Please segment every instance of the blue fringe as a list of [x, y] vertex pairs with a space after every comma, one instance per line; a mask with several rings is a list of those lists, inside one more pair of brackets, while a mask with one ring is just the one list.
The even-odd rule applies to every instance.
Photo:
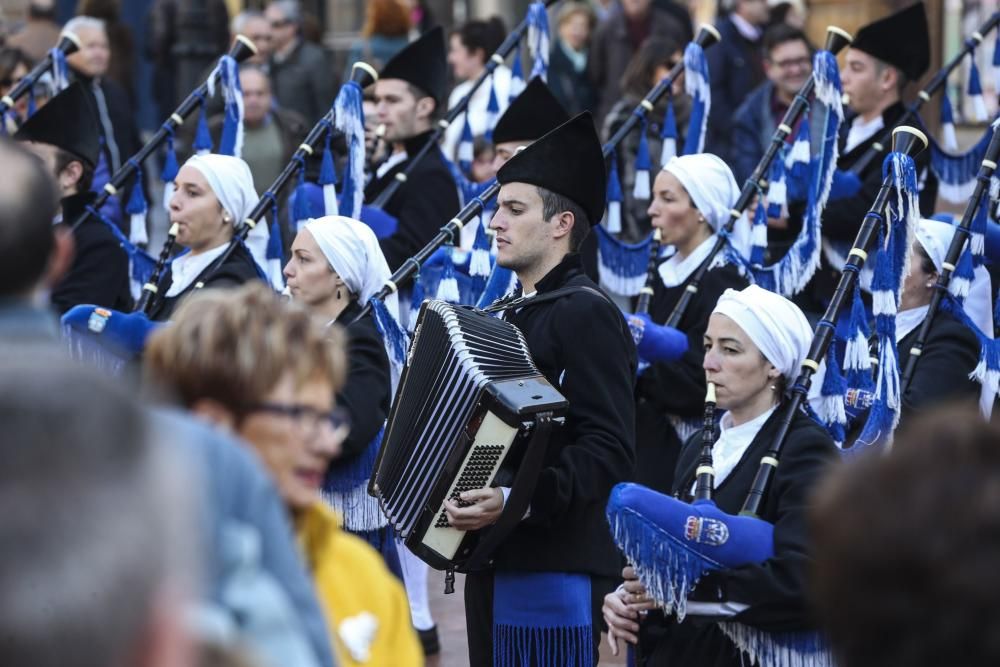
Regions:
[[493, 667], [526, 667], [537, 665], [567, 667], [592, 667], [595, 663], [592, 644], [593, 639], [591, 626], [556, 628], [531, 628], [496, 624], [493, 628]]
[[768, 632], [736, 622], [725, 621], [718, 624], [722, 631], [748, 659], [748, 664], [766, 667], [834, 667], [834, 661], [827, 643], [819, 632], [812, 631], [784, 632]]
[[770, 166], [768, 177], [769, 184], [767, 196], [767, 216], [773, 218], [779, 218], [783, 216], [788, 199], [787, 185], [785, 175], [785, 159], [787, 151], [786, 147], [782, 147]]
[[329, 467], [323, 483], [323, 492], [346, 493], [369, 481], [381, 446], [384, 433], [384, 425], [382, 426], [367, 447], [357, 456], [344, 460], [343, 458], [335, 460]]
[[547, 81], [547, 74], [550, 49], [550, 33], [546, 3], [535, 1], [529, 6], [526, 19], [528, 24], [528, 31], [527, 36], [529, 51], [533, 57], [532, 71], [529, 78], [541, 77], [543, 81]]
[[687, 46], [684, 52], [685, 74], [685, 89], [692, 99], [692, 107], [682, 155], [702, 153], [711, 104], [710, 74], [707, 61], [701, 46], [692, 41]]
[[623, 242], [617, 239], [601, 226], [596, 226], [594, 231], [597, 235], [598, 245], [598, 265], [601, 284], [607, 287], [617, 294], [632, 296], [637, 295], [645, 282], [652, 239], [652, 235], [637, 243], [631, 244]]
[[972, 195], [981, 163], [984, 158], [993, 133], [992, 124], [975, 145], [965, 152], [957, 154], [950, 154], [930, 136], [931, 168], [939, 180], [939, 195], [947, 201], [954, 203], [965, 203]]
[[382, 300], [373, 298], [368, 301], [372, 306], [373, 318], [377, 329], [384, 341], [390, 362], [396, 364], [405, 364], [407, 347], [409, 343], [407, 334], [389, 312]]

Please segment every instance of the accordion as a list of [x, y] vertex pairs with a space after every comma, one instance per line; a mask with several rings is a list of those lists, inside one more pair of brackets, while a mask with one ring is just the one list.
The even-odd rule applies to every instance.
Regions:
[[[560, 421], [569, 403], [548, 382], [533, 363], [522, 333], [512, 324], [473, 309], [430, 300], [421, 306], [412, 344], [388, 420], [382, 446], [368, 490], [379, 499], [383, 512], [408, 547], [420, 558], [436, 569], [462, 569], [475, 553], [479, 561], [484, 534], [516, 525], [507, 512], [516, 510], [513, 493], [534, 484], [527, 472], [519, 478], [518, 464], [540, 459], [546, 443], [539, 441], [551, 423]], [[450, 527], [443, 506], [445, 498], [456, 499], [464, 491], [498, 485], [515, 487], [498, 523], [478, 531], [463, 531]]]

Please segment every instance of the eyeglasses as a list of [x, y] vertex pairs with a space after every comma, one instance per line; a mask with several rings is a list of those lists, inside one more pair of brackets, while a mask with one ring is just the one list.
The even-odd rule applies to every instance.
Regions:
[[291, 24], [293, 22], [288, 19], [279, 19], [270, 21], [270, 25], [272, 29], [279, 29], [286, 26]]
[[789, 69], [794, 67], [799, 68], [806, 68], [811, 62], [811, 58], [807, 57], [803, 57], [799, 58], [795, 58], [778, 61], [772, 61], [772, 64], [777, 67], [783, 69]]
[[263, 402], [248, 405], [243, 409], [246, 414], [261, 412], [283, 416], [293, 420], [309, 433], [317, 433], [323, 426], [333, 431], [344, 430], [349, 430], [350, 424], [349, 414], [341, 408], [337, 408], [330, 412], [325, 412], [308, 405], [300, 404], [286, 404]]

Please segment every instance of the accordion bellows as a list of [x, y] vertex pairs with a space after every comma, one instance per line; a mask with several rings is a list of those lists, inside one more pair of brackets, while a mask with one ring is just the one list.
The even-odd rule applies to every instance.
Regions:
[[443, 501], [467, 490], [499, 485], [510, 486], [517, 474], [517, 462], [522, 458], [537, 414], [562, 415], [567, 405], [565, 398], [551, 386], [532, 361], [523, 335], [514, 325], [470, 308], [432, 300], [422, 305], [408, 357], [391, 410], [382, 449], [368, 490], [377, 497], [390, 523], [414, 553], [437, 569], [458, 567], [472, 555], [479, 536], [449, 527], [444, 514]]

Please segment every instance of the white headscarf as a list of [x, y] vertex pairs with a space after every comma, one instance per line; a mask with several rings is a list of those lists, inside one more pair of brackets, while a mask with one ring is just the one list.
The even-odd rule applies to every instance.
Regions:
[[[249, 167], [245, 161], [236, 157], [209, 153], [191, 156], [183, 165], [192, 167], [199, 171], [205, 178], [222, 207], [232, 217], [234, 226], [239, 224], [247, 218], [259, 201], [259, 197], [254, 188], [252, 174]], [[263, 268], [267, 266], [266, 253], [269, 235], [266, 218], [262, 218], [249, 234], [247, 244], [255, 261]]]
[[806, 356], [813, 337], [813, 332], [805, 316], [797, 306], [784, 297], [755, 285], [751, 285], [740, 291], [728, 288], [719, 299], [713, 312], [727, 316], [743, 330], [764, 356], [790, 383], [794, 380]]
[[[380, 289], [392, 275], [374, 232], [364, 223], [345, 216], [326, 216], [307, 221], [303, 228], [312, 235], [332, 268], [344, 281], [350, 291], [358, 297], [359, 302], [363, 305]], [[398, 299], [394, 293], [384, 301], [390, 313], [398, 320]]]

